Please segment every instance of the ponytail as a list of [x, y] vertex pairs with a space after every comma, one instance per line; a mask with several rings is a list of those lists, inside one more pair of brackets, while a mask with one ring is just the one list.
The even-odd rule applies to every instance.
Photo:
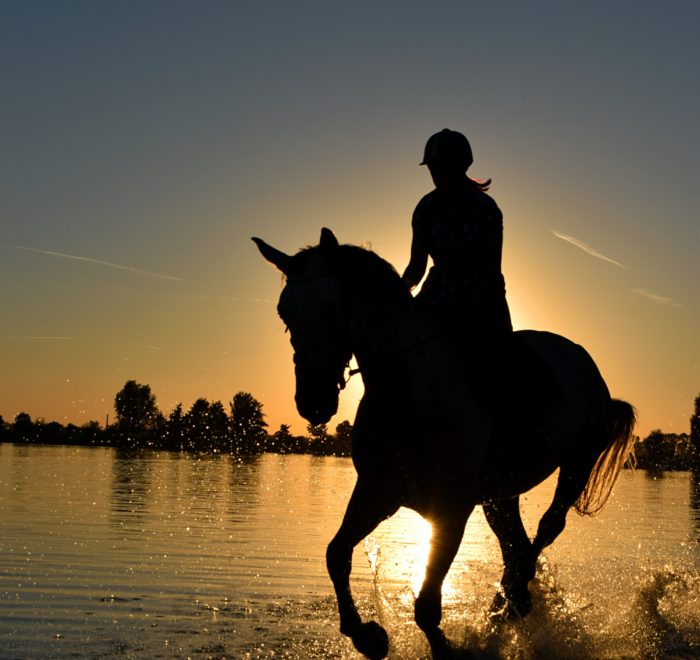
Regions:
[[493, 180], [490, 178], [485, 181], [476, 180], [471, 178], [472, 177], [467, 177], [472, 184], [481, 192], [486, 192], [489, 188]]

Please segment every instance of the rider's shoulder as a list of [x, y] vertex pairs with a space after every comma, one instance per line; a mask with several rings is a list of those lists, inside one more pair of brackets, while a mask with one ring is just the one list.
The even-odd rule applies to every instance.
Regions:
[[429, 208], [436, 203], [438, 197], [438, 193], [436, 189], [429, 192], [422, 197], [417, 204], [416, 209], [420, 209]]
[[502, 213], [495, 200], [485, 192], [480, 190], [476, 192], [476, 200], [483, 210], [488, 212], [488, 213], [496, 218], [502, 219]]
[[414, 225], [416, 221], [420, 222], [430, 216], [432, 211], [436, 205], [435, 191], [433, 190], [422, 197], [416, 205], [413, 215]]

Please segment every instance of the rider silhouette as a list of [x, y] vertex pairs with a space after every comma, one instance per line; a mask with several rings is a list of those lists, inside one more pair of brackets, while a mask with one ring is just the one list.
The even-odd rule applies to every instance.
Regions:
[[404, 280], [412, 290], [423, 278], [430, 255], [433, 264], [416, 300], [427, 307], [458, 346], [466, 350], [482, 377], [492, 380], [500, 369], [494, 362], [501, 363], [513, 332], [501, 268], [503, 233], [502, 213], [495, 202], [487, 193], [491, 180], [481, 183], [466, 175], [473, 161], [471, 147], [466, 137], [459, 132], [444, 129], [428, 138], [421, 165], [427, 165], [436, 188], [420, 200], [413, 214], [411, 256], [403, 275]]

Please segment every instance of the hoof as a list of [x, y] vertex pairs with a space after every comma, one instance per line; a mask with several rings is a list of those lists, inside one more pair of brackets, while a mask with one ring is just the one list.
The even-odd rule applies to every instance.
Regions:
[[498, 616], [504, 614], [508, 603], [507, 599], [501, 591], [498, 591], [495, 595], [490, 607], [489, 612], [491, 616]]
[[372, 620], [366, 623], [360, 624], [352, 636], [352, 641], [356, 649], [368, 658], [380, 660], [388, 655], [389, 645], [387, 633], [382, 626]]
[[525, 589], [516, 594], [509, 595], [507, 616], [511, 619], [518, 619], [526, 616], [532, 611], [532, 598], [529, 591], [526, 587]]
[[490, 609], [490, 615], [498, 617], [503, 617], [510, 620], [514, 620], [522, 618], [528, 615], [532, 609], [532, 599], [529, 590], [526, 589], [518, 594], [510, 594], [507, 596], [501, 592], [497, 592], [492, 602]]
[[414, 614], [416, 623], [423, 632], [427, 634], [439, 628], [442, 616], [441, 599], [440, 592], [422, 590], [415, 601], [414, 610]]
[[439, 627], [434, 630], [426, 633], [427, 638], [431, 649], [431, 653], [433, 660], [451, 660], [459, 657], [458, 650], [446, 637], [444, 633]]

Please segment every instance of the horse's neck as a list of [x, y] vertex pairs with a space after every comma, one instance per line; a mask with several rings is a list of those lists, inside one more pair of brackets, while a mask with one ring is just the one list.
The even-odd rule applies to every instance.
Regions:
[[[365, 396], [378, 404], [368, 406], [359, 414], [370, 415], [369, 420], [376, 423], [373, 413], [396, 415], [392, 428], [411, 438], [412, 446], [421, 446], [429, 437], [435, 446], [448, 442], [448, 451], [454, 452], [455, 460], [464, 466], [465, 474], [479, 467], [490, 433], [490, 418], [481, 407], [475, 394], [474, 381], [467, 377], [464, 364], [452, 343], [447, 340], [434, 322], [415, 305], [392, 314], [391, 310], [378, 310], [371, 324], [359, 323], [366, 332], [354, 351], [365, 387]], [[455, 437], [469, 437], [469, 442], [462, 443], [456, 448], [450, 445]], [[435, 433], [436, 428], [446, 429], [447, 433]]]
[[367, 378], [373, 375], [380, 377], [389, 371], [395, 378], [405, 360], [399, 359], [437, 335], [434, 324], [423, 316], [414, 305], [398, 307], [376, 305], [376, 306], [358, 306], [356, 317], [355, 345], [353, 350], [360, 369]]

